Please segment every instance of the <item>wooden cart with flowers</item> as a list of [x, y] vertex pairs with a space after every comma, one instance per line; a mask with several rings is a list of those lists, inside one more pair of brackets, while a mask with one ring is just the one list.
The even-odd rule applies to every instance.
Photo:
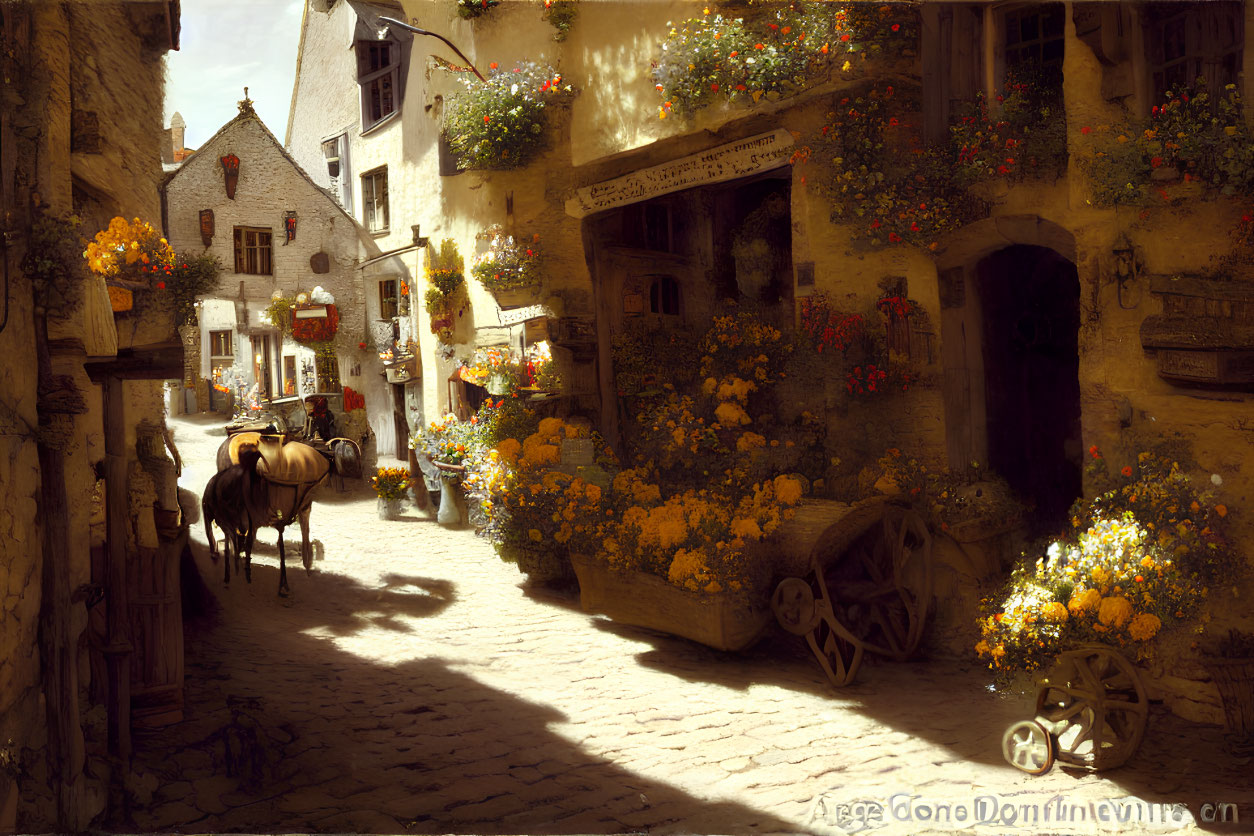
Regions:
[[1097, 771], [1125, 764], [1135, 753], [1146, 732], [1149, 713], [1146, 686], [1137, 664], [1155, 656], [1161, 637], [1188, 627], [1202, 611], [1210, 587], [1231, 578], [1238, 569], [1223, 530], [1227, 507], [1216, 501], [1209, 488], [1197, 488], [1176, 460], [1147, 452], [1109, 477], [1100, 451], [1094, 446], [1088, 474], [1101, 489], [1095, 498], [1073, 509], [1072, 533], [1051, 544], [1042, 558], [1018, 565], [982, 625], [982, 637], [975, 649], [1003, 685], [1020, 673], [1037, 676], [1034, 717], [1009, 726], [1002, 738], [1002, 755], [1014, 767], [1036, 775], [1049, 770], [1055, 761]]

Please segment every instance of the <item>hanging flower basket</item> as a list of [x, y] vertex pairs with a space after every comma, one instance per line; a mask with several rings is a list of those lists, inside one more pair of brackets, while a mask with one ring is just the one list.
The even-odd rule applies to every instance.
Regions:
[[[299, 305], [295, 307], [291, 324], [293, 340], [303, 344], [329, 342], [334, 338], [338, 330], [339, 316], [336, 306], [332, 304], [326, 305]], [[302, 311], [314, 312], [315, 315], [301, 316]], [[323, 312], [320, 316], [315, 312]]]
[[539, 296], [541, 288], [540, 284], [530, 284], [525, 286], [491, 291], [494, 298], [502, 309], [513, 309], [535, 304]]

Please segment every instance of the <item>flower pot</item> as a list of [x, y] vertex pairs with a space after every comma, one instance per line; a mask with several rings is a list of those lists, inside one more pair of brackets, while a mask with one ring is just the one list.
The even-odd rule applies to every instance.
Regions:
[[1210, 674], [1221, 696], [1225, 720], [1225, 747], [1234, 754], [1245, 756], [1254, 754], [1254, 658], [1207, 658], [1202, 660], [1202, 664]]
[[532, 284], [514, 288], [495, 290], [491, 292], [501, 309], [511, 309], [534, 304], [538, 299], [540, 292], [540, 284]]
[[498, 554], [506, 561], [515, 563], [530, 583], [546, 586], [569, 586], [576, 582], [577, 578], [569, 557], [564, 553], [554, 553], [551, 548], [529, 548], [522, 546], [501, 544], [497, 546]]
[[379, 518], [385, 520], [396, 520], [400, 518], [402, 509], [403, 500], [400, 498], [389, 499], [380, 496], [377, 501], [377, 510]]
[[744, 649], [756, 641], [772, 617], [768, 604], [752, 605], [737, 596], [726, 593], [695, 593], [680, 588], [653, 574], [630, 570], [622, 571], [612, 570], [604, 561], [581, 555], [571, 555], [570, 559], [579, 582], [581, 605], [586, 612], [602, 613], [619, 622], [653, 629], [690, 639], [716, 649], [730, 651]]

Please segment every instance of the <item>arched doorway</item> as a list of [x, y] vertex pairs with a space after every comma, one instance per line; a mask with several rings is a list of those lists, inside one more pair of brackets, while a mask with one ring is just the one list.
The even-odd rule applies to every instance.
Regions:
[[1076, 266], [1051, 248], [1017, 243], [994, 252], [977, 261], [973, 277], [980, 311], [988, 465], [1037, 508], [1033, 518], [1035, 533], [1046, 533], [1064, 520], [1069, 506], [1082, 493], [1081, 474], [1083, 455], [1081, 438], [1078, 339], [1080, 319], [1080, 285]]

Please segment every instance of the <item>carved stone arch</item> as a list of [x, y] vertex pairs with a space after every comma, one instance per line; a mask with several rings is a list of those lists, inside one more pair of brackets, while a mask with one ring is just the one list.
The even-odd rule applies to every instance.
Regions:
[[[935, 252], [940, 306], [941, 354], [947, 453], [951, 467], [963, 469], [971, 462], [1023, 471], [1024, 462], [1004, 462], [1007, 433], [1021, 423], [1018, 412], [1007, 412], [1007, 402], [1036, 403], [1030, 373], [1013, 365], [1019, 356], [1007, 347], [1020, 346], [1025, 363], [1047, 363], [1041, 380], [1061, 391], [1055, 423], [1069, 427], [1064, 439], [1046, 440], [1054, 452], [1038, 456], [1043, 465], [1073, 458], [1079, 442], [1078, 322], [1079, 284], [1075, 235], [1061, 225], [1035, 214], [996, 216], [967, 225], [943, 238]], [[1014, 331], [1024, 325], [1035, 334], [1034, 323], [1050, 326], [1045, 330], [1065, 335], [1061, 348], [1040, 344], [1038, 336], [1026, 340]], [[1020, 289], [1007, 294], [1004, 280], [1023, 281]], [[1040, 358], [1056, 354], [1072, 365], [1062, 366]], [[1048, 311], [1037, 317], [1031, 313], [1031, 305], [1037, 304]], [[1032, 407], [1047, 412], [1055, 408], [1052, 401]], [[1029, 384], [1007, 388], [1006, 380], [1024, 380]], [[1073, 474], [1068, 471], [1057, 478], [1070, 486]]]

